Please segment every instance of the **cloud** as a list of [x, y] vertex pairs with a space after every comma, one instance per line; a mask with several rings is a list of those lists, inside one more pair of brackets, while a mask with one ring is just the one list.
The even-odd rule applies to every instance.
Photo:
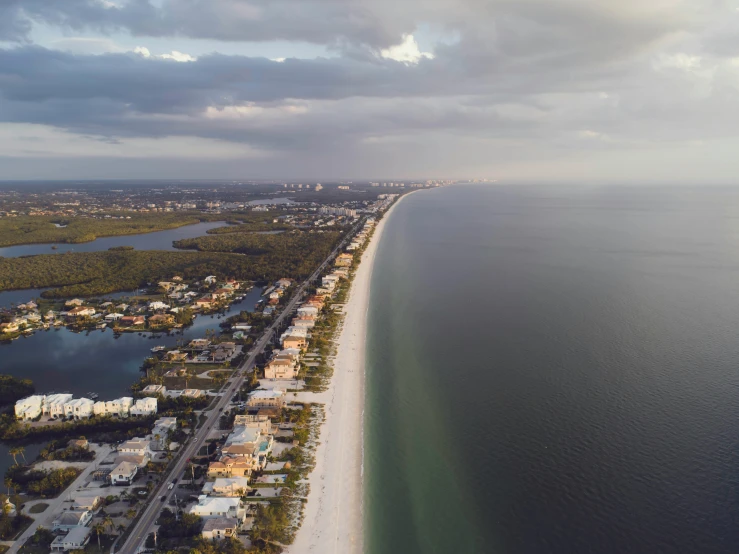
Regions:
[[418, 63], [422, 58], [433, 59], [433, 53], [421, 52], [416, 41], [412, 35], [405, 35], [402, 42], [389, 48], [380, 50], [380, 54], [382, 58], [391, 59], [400, 62], [412, 64]]
[[151, 58], [167, 60], [172, 60], [178, 62], [191, 62], [196, 61], [197, 58], [181, 52], [173, 50], [170, 54], [152, 55], [148, 48], [144, 47], [135, 47], [133, 52], [140, 55], [145, 58]]
[[[0, 123], [31, 126], [59, 134], [45, 140], [45, 153], [84, 154], [92, 141], [104, 144], [96, 157], [142, 157], [138, 145], [146, 144], [154, 152], [169, 139], [181, 149], [212, 157], [220, 146], [231, 160], [241, 151], [260, 154], [253, 168], [316, 171], [325, 165], [360, 172], [378, 165], [390, 168], [483, 168], [494, 160], [524, 166], [527, 159], [549, 164], [580, 151], [600, 156], [613, 151], [632, 161], [662, 147], [714, 142], [734, 140], [739, 116], [739, 71], [732, 37], [738, 36], [739, 16], [722, 3], [679, 0], [504, 0], [412, 0], [397, 2], [316, 0], [5, 0], [0, 6], [0, 38], [15, 45], [0, 49]], [[261, 58], [216, 53], [226, 40], [233, 53], [242, 42], [299, 41], [322, 45], [331, 56], [308, 59], [279, 52]], [[42, 47], [29, 43], [37, 26], [72, 35]], [[201, 40], [213, 41], [213, 53], [188, 49]], [[74, 147], [62, 147], [63, 137], [83, 137]], [[162, 146], [162, 156], [171, 159], [177, 154]]]

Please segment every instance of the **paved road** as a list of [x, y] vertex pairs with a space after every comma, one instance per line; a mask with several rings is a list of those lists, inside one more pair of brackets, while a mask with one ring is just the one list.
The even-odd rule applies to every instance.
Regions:
[[63, 504], [70, 499], [70, 491], [75, 491], [81, 487], [90, 474], [99, 467], [99, 462], [105, 459], [112, 450], [110, 446], [105, 445], [100, 447], [94, 447], [96, 454], [96, 459], [88, 465], [70, 486], [62, 493], [57, 498], [53, 499], [40, 501], [48, 504], [48, 507], [40, 514], [37, 515], [26, 513], [35, 520], [9, 549], [7, 554], [15, 554], [30, 536], [35, 534], [38, 527], [43, 526], [51, 529], [54, 518], [63, 511]]
[[[139, 519], [125, 543], [116, 550], [120, 554], [135, 554], [139, 549], [152, 529], [161, 509], [167, 505], [175, 490], [168, 490], [167, 486], [173, 479], [182, 475], [188, 462], [201, 448], [210, 432], [216, 426], [223, 411], [243, 384], [247, 374], [254, 366], [257, 355], [261, 353], [285, 319], [292, 314], [303, 297], [307, 286], [316, 280], [347, 243], [347, 238], [355, 233], [364, 222], [365, 218], [362, 218], [310, 277], [299, 286], [288, 303], [277, 318], [257, 342], [244, 362], [235, 373], [235, 377], [229, 381], [216, 406], [208, 414], [207, 419], [184, 447], [184, 451], [157, 489], [153, 490], [150, 496], [152, 500]], [[164, 501], [159, 500], [164, 495]]]

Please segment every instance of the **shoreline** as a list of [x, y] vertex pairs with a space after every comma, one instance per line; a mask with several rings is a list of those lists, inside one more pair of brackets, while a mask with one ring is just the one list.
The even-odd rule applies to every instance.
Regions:
[[345, 317], [337, 343], [337, 353], [334, 363], [334, 373], [327, 391], [320, 393], [299, 393], [299, 400], [324, 404], [326, 419], [322, 426], [316, 450], [316, 464], [308, 479], [310, 487], [302, 523], [292, 544], [285, 549], [288, 554], [362, 554], [364, 542], [364, 491], [363, 484], [364, 460], [365, 351], [371, 280], [377, 248], [381, 240], [385, 224], [394, 209], [408, 194], [397, 200], [380, 220], [363, 255], [350, 289], [344, 309]]

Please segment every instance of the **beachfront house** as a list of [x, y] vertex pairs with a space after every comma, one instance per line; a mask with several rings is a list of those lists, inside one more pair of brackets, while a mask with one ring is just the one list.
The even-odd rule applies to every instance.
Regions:
[[248, 477], [241, 476], [226, 478], [216, 478], [215, 481], [205, 483], [202, 491], [209, 496], [222, 497], [240, 497], [246, 494], [249, 489], [248, 484]]
[[236, 518], [215, 517], [207, 520], [203, 526], [202, 537], [209, 540], [220, 540], [234, 536], [239, 526], [239, 522]]
[[217, 497], [209, 497], [202, 494], [198, 499], [198, 503], [194, 505], [189, 509], [189, 513], [200, 517], [206, 520], [219, 517], [225, 517], [237, 519], [240, 525], [246, 517], [246, 512], [239, 498]]
[[265, 367], [264, 371], [266, 379], [294, 379], [297, 373], [296, 364], [295, 360], [283, 358], [278, 358], [270, 361]]
[[255, 465], [252, 461], [241, 458], [222, 457], [219, 461], [210, 462], [208, 469], [208, 478], [240, 476], [246, 476], [250, 475], [252, 470], [256, 469]]
[[280, 389], [272, 389], [268, 390], [257, 390], [250, 393], [247, 400], [246, 405], [248, 409], [271, 408], [281, 409], [284, 405], [285, 401], [285, 392]]

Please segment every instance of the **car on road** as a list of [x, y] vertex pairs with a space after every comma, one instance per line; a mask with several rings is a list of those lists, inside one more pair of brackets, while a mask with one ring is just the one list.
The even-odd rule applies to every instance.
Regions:
[[166, 500], [166, 496], [164, 495], [163, 495], [160, 497], [160, 501], [163, 502]]

